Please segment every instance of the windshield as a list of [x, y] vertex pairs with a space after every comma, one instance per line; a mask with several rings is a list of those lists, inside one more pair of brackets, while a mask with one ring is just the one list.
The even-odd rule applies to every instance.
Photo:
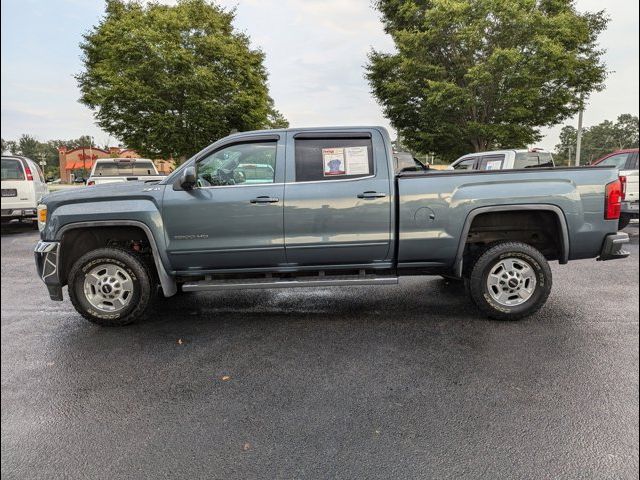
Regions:
[[93, 176], [158, 176], [154, 164], [150, 161], [120, 162], [112, 162], [114, 161], [103, 162], [97, 161]]
[[24, 172], [20, 161], [15, 159], [8, 159], [2, 158], [1, 163], [1, 180], [24, 180]]

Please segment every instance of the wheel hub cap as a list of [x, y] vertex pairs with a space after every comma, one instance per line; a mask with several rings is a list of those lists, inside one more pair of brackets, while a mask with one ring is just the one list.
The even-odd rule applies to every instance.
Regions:
[[529, 263], [519, 258], [506, 258], [498, 261], [490, 270], [487, 279], [487, 289], [492, 298], [498, 303], [504, 306], [515, 306], [523, 304], [530, 299], [534, 292], [537, 284], [537, 281], [535, 272]]
[[87, 301], [95, 308], [99, 311], [113, 313], [123, 310], [130, 302], [133, 295], [133, 282], [130, 275], [123, 269], [118, 266], [111, 264], [104, 264], [93, 268], [85, 277], [84, 284], [84, 291]]

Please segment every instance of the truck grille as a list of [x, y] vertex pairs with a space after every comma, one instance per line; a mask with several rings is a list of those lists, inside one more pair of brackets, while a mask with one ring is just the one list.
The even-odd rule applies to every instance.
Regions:
[[4, 197], [16, 197], [17, 195], [17, 190], [15, 189], [1, 189], [1, 196]]

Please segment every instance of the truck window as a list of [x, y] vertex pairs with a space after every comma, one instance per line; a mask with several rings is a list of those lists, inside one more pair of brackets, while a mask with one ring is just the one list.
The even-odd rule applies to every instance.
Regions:
[[539, 166], [539, 167], [543, 168], [544, 167], [554, 167], [555, 165], [552, 156], [550, 152], [538, 152]]
[[638, 152], [637, 152], [633, 154], [632, 158], [629, 159], [625, 168], [625, 169], [630, 170], [638, 170], [639, 166], [639, 156]]
[[370, 138], [328, 138], [300, 139], [295, 139], [295, 177], [297, 182], [334, 180], [360, 178], [375, 174], [373, 157], [372, 142]]
[[24, 180], [24, 172], [21, 164], [19, 160], [13, 159], [9, 159], [1, 158], [1, 181], [10, 180]]
[[97, 160], [93, 176], [153, 176], [157, 175], [155, 168], [152, 162], [148, 160], [146, 161], [123, 161], [123, 162], [108, 160], [110, 161], [103, 161]]
[[482, 157], [479, 166], [479, 170], [499, 170], [503, 168], [504, 160], [506, 155], [487, 155]]
[[198, 187], [233, 185], [240, 185], [273, 183], [275, 179], [276, 155], [276, 141], [256, 142], [234, 144], [217, 151], [197, 163], [197, 171]]
[[606, 158], [602, 161], [597, 164], [600, 166], [614, 166], [620, 169], [624, 168], [627, 162], [627, 160], [630, 154], [628, 153], [621, 153], [619, 154], [612, 155]]
[[471, 157], [462, 160], [453, 167], [456, 170], [470, 170], [474, 169], [475, 161], [476, 163], [476, 159], [475, 157]]
[[540, 167], [539, 152], [517, 152], [515, 158], [514, 165], [514, 169], [518, 169], [535, 168]]

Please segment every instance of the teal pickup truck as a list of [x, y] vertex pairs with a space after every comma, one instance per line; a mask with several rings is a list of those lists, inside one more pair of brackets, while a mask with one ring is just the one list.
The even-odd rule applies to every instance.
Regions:
[[592, 258], [603, 260], [628, 257], [623, 248], [629, 237], [618, 231], [622, 188], [615, 167], [551, 168], [487, 171], [395, 171], [389, 134], [381, 127], [334, 128], [273, 130], [238, 133], [215, 142], [158, 183], [132, 182], [61, 191], [46, 196], [37, 210], [42, 240], [34, 247], [37, 270], [53, 300], [63, 300], [62, 286], [68, 285], [69, 296], [77, 311], [88, 320], [103, 325], [125, 325], [144, 315], [155, 296], [209, 290], [397, 284], [403, 275], [439, 275], [467, 282], [470, 295], [482, 313], [496, 319], [519, 319], [542, 308], [551, 290], [552, 276], [548, 262]]

